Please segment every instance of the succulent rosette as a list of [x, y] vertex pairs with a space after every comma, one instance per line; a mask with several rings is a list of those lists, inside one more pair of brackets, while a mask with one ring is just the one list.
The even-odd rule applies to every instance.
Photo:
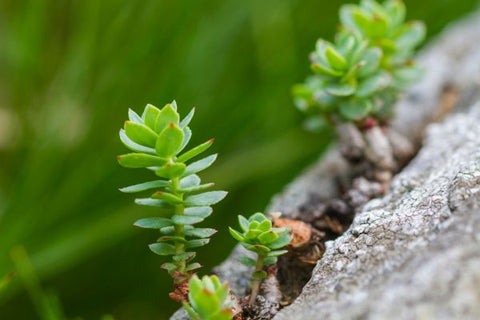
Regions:
[[322, 39], [318, 40], [314, 52], [310, 55], [312, 74], [303, 84], [296, 85], [293, 89], [295, 106], [312, 117], [306, 122], [309, 129], [317, 129], [328, 123], [336, 123], [346, 121], [360, 122], [368, 117], [373, 117], [386, 122], [392, 115], [393, 106], [402, 90], [406, 88], [421, 77], [422, 71], [412, 59], [415, 49], [425, 37], [425, 28], [423, 23], [415, 21], [405, 23], [405, 6], [401, 1], [393, 0], [380, 4], [372, 0], [364, 0], [358, 5], [343, 5], [340, 15], [342, 25], [335, 37], [335, 42], [331, 43]]

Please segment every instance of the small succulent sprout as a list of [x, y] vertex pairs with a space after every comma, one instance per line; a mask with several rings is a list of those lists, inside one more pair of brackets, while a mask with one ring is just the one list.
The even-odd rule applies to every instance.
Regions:
[[368, 117], [386, 121], [392, 114], [392, 108], [401, 91], [420, 78], [422, 71], [412, 59], [415, 49], [425, 36], [425, 28], [422, 22], [405, 22], [405, 5], [399, 0], [388, 0], [382, 5], [372, 0], [362, 0], [360, 5], [345, 5], [339, 10], [342, 23], [333, 44], [322, 39], [317, 41], [315, 50], [310, 57], [313, 74], [302, 84], [296, 85], [293, 89], [294, 101], [297, 108], [311, 116], [306, 125], [309, 130], [321, 129], [327, 124], [334, 124], [344, 121], [353, 121], [360, 122]]
[[384, 53], [382, 60], [382, 66], [386, 69], [392, 71], [395, 85], [401, 88], [407, 86], [416, 80], [421, 74], [421, 70], [411, 61], [411, 57], [416, 47], [424, 40], [426, 33], [426, 29], [424, 23], [417, 21], [405, 22], [406, 10], [404, 3], [400, 0], [387, 0], [382, 5], [373, 0], [362, 0], [359, 5], [344, 5], [340, 11], [340, 19], [344, 27], [349, 29], [354, 30], [370, 41], [372, 45], [380, 47]]
[[211, 205], [215, 204], [223, 199], [227, 193], [223, 191], [204, 191], [212, 187], [213, 183], [202, 184], [200, 178], [197, 174], [211, 165], [216, 160], [216, 154], [210, 155], [199, 160], [193, 160], [213, 144], [213, 138], [191, 149], [184, 151], [191, 137], [191, 130], [188, 126], [194, 114], [194, 108], [182, 121], [177, 111], [177, 103], [173, 102], [159, 109], [152, 105], [147, 105], [141, 116], [129, 109], [129, 120], [125, 122], [124, 128], [120, 130], [120, 139], [126, 147], [133, 152], [117, 157], [119, 164], [128, 168], [144, 168], [154, 172], [158, 179], [119, 189], [124, 193], [150, 192], [149, 196], [134, 200], [137, 204], [156, 208], [161, 216], [140, 219], [133, 224], [138, 227], [159, 230], [160, 234], [157, 242], [149, 245], [150, 250], [161, 256], [172, 256], [172, 260], [162, 265], [174, 279], [175, 283], [180, 283], [188, 279], [194, 270], [200, 267], [200, 264], [192, 262], [195, 256], [194, 248], [209, 244], [209, 238], [217, 231], [210, 228], [198, 228], [193, 226], [202, 221], [212, 213]]
[[254, 302], [259, 289], [260, 282], [267, 277], [267, 272], [263, 269], [267, 266], [276, 264], [279, 256], [288, 252], [282, 249], [291, 242], [290, 230], [286, 228], [276, 228], [272, 227], [272, 222], [263, 213], [255, 213], [248, 219], [240, 215], [238, 217], [241, 232], [229, 227], [230, 234], [244, 247], [248, 250], [257, 254], [257, 260], [247, 257], [242, 257], [241, 263], [248, 266], [255, 267], [255, 271], [252, 275], [253, 280], [252, 287], [252, 293], [250, 297], [250, 306]]
[[311, 55], [311, 67], [315, 75], [304, 84], [294, 88], [297, 97], [296, 103], [299, 108], [307, 111], [312, 107], [318, 106], [325, 115], [333, 116], [334, 114], [344, 120], [351, 120], [364, 117], [374, 109], [374, 99], [376, 94], [390, 85], [391, 77], [387, 72], [379, 69], [382, 52], [378, 47], [368, 47], [368, 42], [354, 32], [343, 31], [337, 34], [335, 43], [330, 43], [321, 39], [317, 41], [316, 49]]
[[195, 275], [190, 278], [189, 285], [188, 302], [183, 303], [185, 309], [192, 319], [197, 320], [232, 320], [234, 303], [230, 298], [230, 291], [228, 282], [221, 283], [217, 276], [204, 276], [201, 280]]

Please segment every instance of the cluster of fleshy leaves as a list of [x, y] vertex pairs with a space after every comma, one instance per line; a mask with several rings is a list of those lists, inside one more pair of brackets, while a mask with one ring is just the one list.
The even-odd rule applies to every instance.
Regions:
[[240, 261], [243, 265], [257, 267], [253, 275], [253, 279], [264, 279], [267, 275], [263, 267], [276, 264], [279, 256], [289, 252], [286, 250], [281, 250], [290, 243], [291, 239], [289, 228], [278, 228], [272, 227], [272, 222], [263, 213], [255, 213], [248, 219], [240, 215], [238, 217], [241, 232], [229, 227], [230, 234], [245, 248], [257, 254], [257, 260], [247, 257], [242, 257]]
[[188, 302], [183, 303], [185, 309], [192, 319], [197, 320], [230, 320], [233, 316], [233, 302], [230, 298], [229, 293], [229, 287], [228, 282], [221, 283], [217, 276], [204, 276], [201, 280], [195, 275], [190, 278], [189, 285]]
[[401, 0], [387, 0], [382, 5], [373, 0], [361, 0], [360, 5], [346, 4], [340, 10], [341, 27], [335, 37], [335, 42], [331, 43], [321, 39], [317, 42], [315, 50], [311, 55], [311, 67], [314, 75], [309, 77], [303, 84], [297, 85], [293, 88], [295, 104], [301, 110], [312, 116], [306, 124], [309, 129], [321, 128], [326, 123], [336, 123], [340, 121], [361, 121], [369, 116], [385, 122], [392, 116], [392, 108], [402, 90], [418, 80], [423, 72], [412, 59], [415, 49], [425, 37], [425, 28], [423, 23], [417, 21], [405, 22], [405, 6]]
[[[420, 72], [411, 58], [415, 51], [415, 49], [425, 37], [426, 31], [424, 23], [419, 21], [413, 21], [405, 22], [406, 12], [405, 4], [400, 0], [391, 0], [385, 1], [382, 5], [372, 0], [362, 0], [360, 5], [345, 5], [341, 8], [340, 15], [340, 19], [343, 26], [348, 29], [354, 30], [370, 41], [372, 45], [381, 48], [383, 55], [382, 54], [381, 66], [393, 73], [394, 80], [394, 85], [401, 88], [417, 78]], [[408, 77], [404, 73], [412, 73]], [[397, 80], [397, 73], [400, 73]]]
[[124, 145], [133, 152], [118, 156], [118, 162], [123, 166], [129, 168], [145, 168], [153, 172], [159, 179], [119, 189], [123, 192], [132, 193], [154, 190], [149, 197], [135, 199], [136, 204], [158, 208], [159, 216], [140, 219], [133, 224], [137, 227], [151, 229], [158, 229], [160, 234], [157, 242], [149, 245], [150, 250], [161, 256], [172, 256], [171, 262], [163, 263], [162, 268], [167, 270], [177, 283], [189, 278], [193, 271], [201, 266], [197, 263], [191, 263], [196, 253], [191, 250], [209, 243], [209, 238], [217, 231], [210, 228], [198, 228], [193, 226], [201, 222], [211, 214], [213, 210], [210, 206], [220, 201], [226, 196], [226, 192], [220, 191], [202, 192], [215, 184], [211, 183], [203, 184], [197, 173], [209, 167], [216, 159], [216, 153], [196, 161], [191, 160], [208, 149], [214, 143], [212, 139], [184, 152], [192, 134], [188, 126], [194, 114], [194, 108], [182, 121], [177, 111], [176, 103], [172, 102], [160, 109], [152, 105], [147, 105], [141, 116], [129, 109], [129, 120], [125, 122], [124, 128], [120, 130], [120, 138]]

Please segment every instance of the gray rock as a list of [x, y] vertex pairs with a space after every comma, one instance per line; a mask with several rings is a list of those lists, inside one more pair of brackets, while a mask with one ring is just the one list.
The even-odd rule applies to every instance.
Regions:
[[451, 116], [444, 123], [430, 126], [422, 149], [415, 159], [393, 180], [390, 192], [384, 197], [366, 205], [356, 216], [349, 230], [334, 241], [328, 242], [326, 252], [315, 268], [311, 279], [295, 302], [281, 312], [273, 319], [480, 319], [480, 124], [480, 102], [467, 113]]
[[[397, 105], [397, 115], [391, 126], [416, 145], [423, 143], [418, 155], [393, 180], [389, 191], [383, 198], [371, 200], [357, 213], [352, 225], [341, 237], [327, 243], [325, 255], [317, 264], [310, 280], [294, 303], [280, 311], [274, 318], [279, 320], [296, 319], [480, 319], [480, 103], [474, 104], [480, 97], [480, 13], [450, 27], [426, 48], [419, 58], [427, 71], [423, 80], [409, 91]], [[346, 162], [333, 147], [323, 158], [287, 187], [281, 194], [274, 198], [267, 212], [280, 211], [287, 217], [299, 217], [300, 207], [308, 203], [312, 196], [326, 200], [339, 196], [335, 177], [343, 175], [350, 170]], [[214, 270], [220, 277], [230, 281], [234, 292], [243, 294], [250, 271], [238, 263], [237, 259], [241, 249], [237, 247], [230, 258]], [[441, 121], [454, 105], [456, 109], [442, 123], [430, 124]], [[171, 319], [187, 319], [180, 310]]]

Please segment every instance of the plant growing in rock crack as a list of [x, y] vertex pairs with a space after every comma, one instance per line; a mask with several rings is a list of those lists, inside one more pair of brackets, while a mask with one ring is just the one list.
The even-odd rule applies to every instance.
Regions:
[[[125, 122], [124, 128], [120, 130], [120, 138], [124, 145], [134, 152], [118, 156], [118, 162], [123, 166], [129, 168], [145, 168], [153, 172], [159, 179], [119, 189], [123, 192], [131, 193], [155, 190], [149, 197], [135, 199], [136, 204], [158, 208], [160, 216], [140, 219], [133, 224], [138, 227], [159, 230], [160, 235], [157, 242], [149, 245], [150, 250], [161, 256], [171, 256], [172, 260], [162, 265], [173, 278], [176, 288], [190, 278], [194, 270], [201, 267], [199, 263], [191, 262], [196, 254], [192, 249], [206, 245], [216, 230], [209, 228], [198, 228], [193, 226], [201, 222], [213, 212], [210, 206], [222, 200], [228, 194], [223, 191], [202, 192], [212, 187], [213, 183], [201, 184], [201, 180], [197, 173], [209, 167], [216, 160], [216, 154], [192, 162], [192, 159], [207, 150], [213, 144], [213, 139], [184, 152], [192, 134], [188, 126], [194, 114], [194, 108], [182, 121], [177, 111], [177, 103], [173, 102], [159, 109], [150, 104], [146, 106], [141, 116], [129, 109], [129, 120]], [[171, 293], [172, 299], [181, 301], [182, 297]]]
[[241, 232], [229, 227], [229, 230], [233, 238], [240, 242], [243, 247], [257, 254], [257, 260], [247, 257], [242, 257], [241, 261], [244, 265], [255, 267], [255, 270], [252, 275], [252, 290], [249, 301], [249, 306], [254, 303], [259, 290], [261, 280], [266, 278], [267, 273], [263, 268], [276, 264], [279, 256], [285, 254], [288, 250], [280, 250], [284, 247], [289, 244], [292, 238], [289, 234], [290, 230], [286, 228], [276, 228], [272, 227], [272, 223], [263, 213], [255, 213], [248, 219], [240, 215], [238, 217]]
[[221, 283], [217, 276], [204, 276], [201, 280], [195, 275], [190, 278], [189, 285], [188, 302], [184, 301], [183, 304], [185, 309], [192, 319], [197, 320], [232, 320], [234, 303], [230, 298], [229, 287], [228, 282]]
[[418, 80], [422, 74], [421, 70], [412, 59], [415, 49], [425, 36], [425, 28], [423, 23], [415, 21], [405, 23], [405, 5], [399, 0], [387, 0], [382, 5], [372, 0], [362, 0], [359, 5], [344, 5], [340, 11], [341, 26], [333, 43], [320, 39], [310, 57], [312, 70], [314, 74], [303, 83], [293, 88], [295, 104], [302, 111], [311, 116], [305, 125], [310, 129], [318, 129], [329, 123], [336, 123], [346, 121], [354, 121], [360, 124], [368, 117], [384, 122], [392, 116], [392, 108], [402, 90]]

